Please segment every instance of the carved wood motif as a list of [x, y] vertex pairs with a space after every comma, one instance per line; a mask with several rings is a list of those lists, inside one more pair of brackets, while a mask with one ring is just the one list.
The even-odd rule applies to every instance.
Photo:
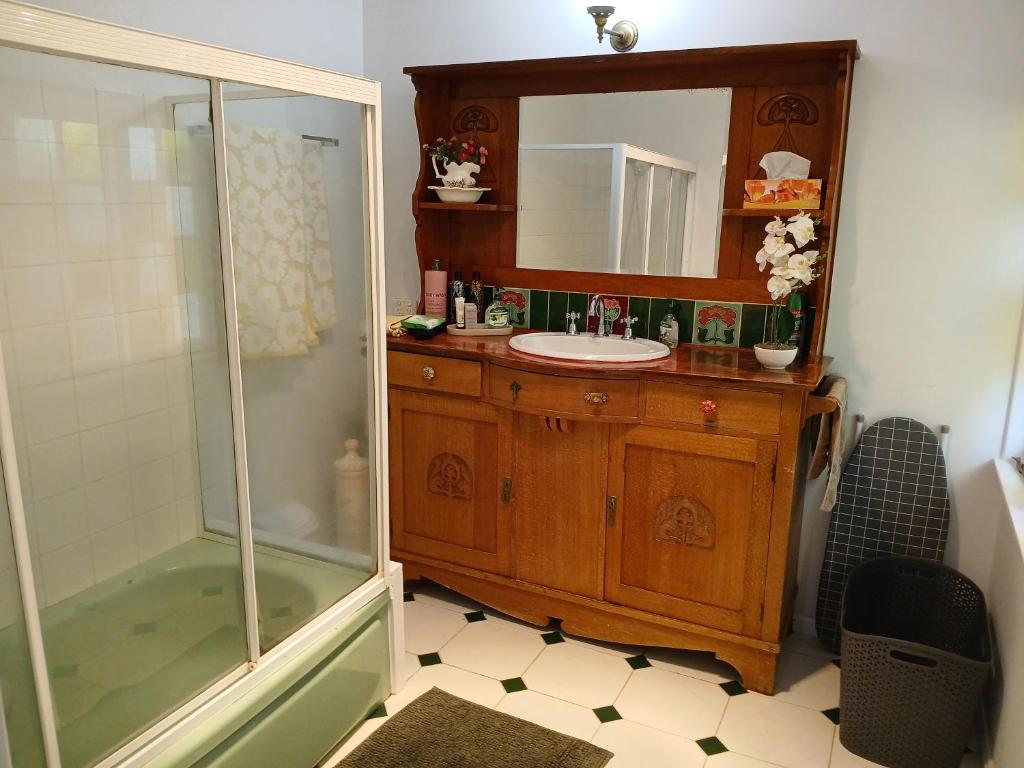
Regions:
[[498, 130], [498, 119], [492, 111], [481, 105], [471, 105], [459, 111], [453, 121], [453, 128], [456, 133], [471, 132], [474, 143], [478, 141], [478, 132], [493, 133]]
[[801, 94], [789, 92], [779, 94], [767, 100], [758, 110], [757, 121], [762, 126], [781, 124], [783, 129], [774, 147], [775, 151], [788, 151], [800, 154], [790, 129], [792, 124], [812, 125], [818, 122], [819, 112], [813, 101]]
[[670, 496], [663, 500], [656, 509], [655, 532], [656, 540], [667, 543], [710, 549], [715, 547], [715, 522], [713, 514], [699, 499], [691, 496]]
[[446, 452], [437, 454], [430, 462], [427, 473], [427, 487], [431, 493], [456, 499], [471, 500], [473, 493], [473, 481], [471, 469], [465, 460], [458, 455]]

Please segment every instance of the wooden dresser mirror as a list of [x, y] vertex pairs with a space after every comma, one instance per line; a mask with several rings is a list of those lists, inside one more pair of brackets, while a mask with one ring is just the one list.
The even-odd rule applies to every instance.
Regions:
[[[416, 118], [421, 145], [451, 135], [484, 143], [490, 152], [477, 184], [491, 189], [475, 204], [441, 203], [429, 187], [438, 182], [425, 153], [413, 197], [417, 250], [421, 271], [437, 258], [447, 270], [480, 271], [488, 284], [525, 288], [732, 302], [769, 303], [764, 276], [753, 261], [771, 215], [792, 216], [797, 210], [770, 211], [743, 209], [744, 181], [765, 176], [758, 164], [765, 153], [781, 149], [796, 152], [811, 161], [811, 178], [822, 179], [822, 206], [811, 214], [821, 219], [818, 247], [828, 257], [825, 275], [808, 288], [808, 310], [814, 317], [807, 347], [812, 354], [821, 354], [826, 326], [854, 60], [859, 56], [856, 41], [836, 41], [405, 68], [416, 88]], [[686, 256], [645, 267], [630, 262], [622, 237], [626, 228], [590, 226], [610, 255], [602, 265], [560, 264], [548, 257], [525, 256], [521, 217], [530, 216], [558, 222], [558, 211], [538, 210], [519, 170], [527, 161], [544, 167], [543, 152], [555, 149], [590, 154], [601, 164], [627, 165], [631, 146], [650, 153], [633, 159], [665, 177], [670, 189], [684, 189], [689, 177], [691, 198], [707, 200], [717, 192], [719, 198], [689, 209], [689, 230], [678, 235], [679, 249], [687, 242]], [[700, 172], [687, 151], [648, 146], [656, 141], [620, 128], [614, 132], [538, 133], [540, 97], [576, 97], [551, 106], [549, 113], [589, 110], [588, 125], [598, 122], [603, 110], [641, 115], [658, 93], [669, 99], [692, 97], [697, 108], [722, 131], [723, 167]], [[682, 120], [658, 118], [665, 136], [676, 138], [685, 130]], [[704, 97], [717, 97], [724, 106], [720, 115]], [[718, 175], [696, 183], [687, 173]], [[595, 218], [609, 221], [603, 210]]]

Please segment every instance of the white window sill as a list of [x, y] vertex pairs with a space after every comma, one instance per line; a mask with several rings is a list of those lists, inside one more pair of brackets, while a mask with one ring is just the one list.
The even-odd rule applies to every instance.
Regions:
[[1019, 473], [1011, 460], [1007, 459], [995, 459], [994, 464], [999, 482], [1002, 490], [1012, 529], [1016, 534], [1018, 543], [1024, 553], [1024, 477]]

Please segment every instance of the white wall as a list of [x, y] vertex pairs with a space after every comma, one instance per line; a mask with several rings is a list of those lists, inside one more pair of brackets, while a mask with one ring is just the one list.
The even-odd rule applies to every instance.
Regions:
[[363, 73], [362, 0], [36, 0], [35, 5], [225, 47], [357, 75]]

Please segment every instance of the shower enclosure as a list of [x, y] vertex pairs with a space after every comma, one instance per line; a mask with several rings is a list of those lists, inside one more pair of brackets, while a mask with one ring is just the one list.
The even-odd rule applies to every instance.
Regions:
[[607, 144], [525, 144], [519, 146], [520, 219], [517, 264], [521, 267], [582, 271], [658, 275], [687, 275], [691, 258], [697, 163], [623, 143]]
[[[383, 455], [382, 258], [379, 246], [379, 85], [365, 80], [131, 30], [0, 0], [0, 452], [3, 488], [0, 507], [0, 766], [66, 768], [141, 764], [255, 691], [314, 646], [347, 641], [330, 633], [386, 594]], [[388, 674], [370, 666], [345, 695], [373, 704]], [[189, 764], [222, 765], [200, 754]]]

